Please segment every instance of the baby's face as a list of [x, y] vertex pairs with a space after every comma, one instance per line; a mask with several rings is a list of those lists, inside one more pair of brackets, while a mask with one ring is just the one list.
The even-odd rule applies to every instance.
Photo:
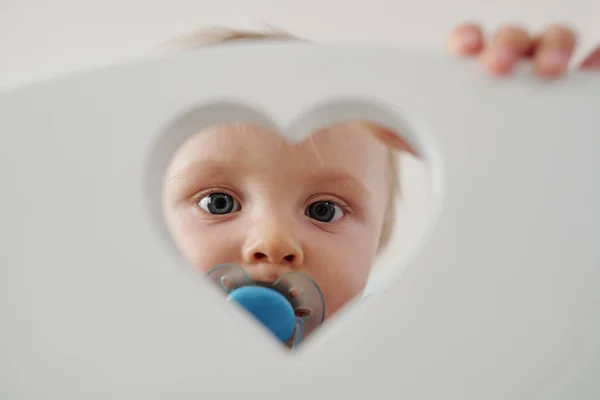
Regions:
[[318, 283], [325, 296], [328, 317], [364, 289], [377, 251], [388, 200], [390, 166], [388, 149], [370, 131], [357, 123], [346, 123], [322, 130], [300, 144], [289, 144], [277, 133], [260, 127], [243, 124], [229, 124], [207, 129], [186, 142], [174, 157], [167, 173], [163, 200], [166, 220], [176, 245], [186, 258], [199, 270], [204, 272], [221, 263], [235, 263], [241, 265], [254, 280], [268, 283], [291, 271], [305, 272]]

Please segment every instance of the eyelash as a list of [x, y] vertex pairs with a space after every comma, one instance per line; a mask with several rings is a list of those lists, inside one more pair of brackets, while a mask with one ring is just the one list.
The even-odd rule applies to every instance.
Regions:
[[225, 194], [232, 197], [235, 201], [242, 205], [243, 201], [241, 200], [241, 196], [239, 196], [228, 189], [221, 187], [212, 187], [212, 188], [204, 190], [195, 195], [192, 199], [193, 203], [197, 207], [199, 207], [198, 203], [203, 199], [213, 194]]
[[[310, 205], [316, 202], [332, 202], [344, 212], [344, 219], [353, 214], [352, 208], [344, 201], [336, 197], [323, 193], [312, 195], [307, 202], [305, 209]], [[240, 196], [233, 193], [228, 189], [220, 187], [215, 187], [203, 191], [194, 196], [194, 204], [202, 213], [206, 214], [207, 212], [200, 207], [199, 202], [212, 194], [222, 193], [231, 196], [240, 206], [240, 210], [235, 212], [242, 211], [244, 207]], [[229, 213], [224, 215], [230, 215]]]
[[352, 213], [351, 207], [347, 203], [340, 199], [336, 197], [326, 194], [318, 194], [311, 197], [307, 203], [309, 205], [316, 202], [329, 202], [333, 203], [342, 209], [343, 212], [347, 215]]

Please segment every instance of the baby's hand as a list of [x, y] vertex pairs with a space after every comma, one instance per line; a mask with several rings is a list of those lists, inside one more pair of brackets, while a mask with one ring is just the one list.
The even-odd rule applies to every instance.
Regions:
[[[535, 70], [542, 77], [554, 78], [563, 74], [566, 70], [576, 45], [576, 35], [573, 30], [565, 26], [556, 24], [548, 26], [539, 36], [532, 36], [525, 30], [517, 26], [506, 26], [500, 29], [486, 42], [481, 27], [477, 25], [465, 23], [454, 29], [449, 38], [449, 46], [452, 52], [458, 55], [471, 56], [479, 56], [483, 65], [494, 75], [506, 75], [510, 73], [518, 62], [522, 60], [531, 60]], [[597, 69], [600, 73], [600, 44], [584, 61], [579, 67], [589, 69]]]

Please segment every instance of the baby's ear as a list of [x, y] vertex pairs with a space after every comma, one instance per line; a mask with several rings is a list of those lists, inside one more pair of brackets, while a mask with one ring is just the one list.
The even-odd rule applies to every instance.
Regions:
[[405, 151], [415, 156], [419, 157], [419, 156], [412, 146], [407, 142], [398, 134], [391, 130], [384, 128], [372, 123], [365, 123], [365, 126], [374, 133], [377, 138], [388, 146], [399, 151]]

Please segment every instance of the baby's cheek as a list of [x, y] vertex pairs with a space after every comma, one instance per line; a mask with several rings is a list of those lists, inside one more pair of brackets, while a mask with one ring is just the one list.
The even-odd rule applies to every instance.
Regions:
[[317, 250], [309, 260], [307, 267], [314, 270], [308, 272], [313, 276], [321, 288], [325, 298], [328, 316], [334, 313], [355, 297], [361, 294], [366, 286], [373, 263], [376, 251], [376, 242], [369, 238], [369, 226], [357, 224], [351, 224], [338, 234], [334, 235], [328, 235], [312, 242], [312, 249]]
[[351, 283], [347, 281], [340, 281], [334, 286], [327, 290], [323, 288], [326, 305], [326, 317], [329, 317], [341, 309], [349, 302], [360, 295], [366, 286], [366, 280], [358, 282], [356, 280]]
[[335, 265], [330, 264], [330, 268], [325, 272], [319, 282], [325, 298], [327, 309], [327, 316], [334, 313], [355, 297], [360, 295], [366, 286], [368, 280], [370, 268], [370, 262], [362, 258], [356, 258], [354, 259], [338, 260], [343, 262]]
[[172, 239], [175, 245], [183, 257], [194, 267], [198, 267], [204, 263], [203, 257], [208, 253], [204, 249], [210, 245], [209, 240], [206, 236], [203, 231], [193, 219], [178, 214], [169, 220], [169, 227]]
[[206, 272], [218, 264], [227, 263], [231, 263], [242, 264], [240, 247], [240, 240], [235, 230], [229, 229], [226, 224], [208, 224], [208, 226], [199, 227], [195, 227], [187, 233], [186, 246], [186, 252], [188, 260], [201, 272]]

